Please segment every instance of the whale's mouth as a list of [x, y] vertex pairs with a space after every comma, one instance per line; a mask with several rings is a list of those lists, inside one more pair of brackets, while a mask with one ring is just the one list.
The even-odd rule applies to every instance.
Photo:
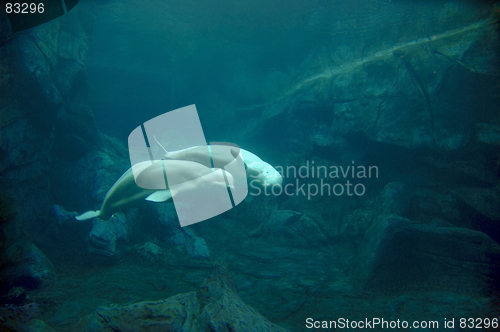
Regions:
[[278, 189], [282, 189], [282, 181], [274, 183], [272, 183], [265, 181], [267, 182], [263, 183], [262, 187], [266, 188], [271, 189], [275, 187]]
[[279, 186], [281, 187], [283, 183], [283, 177], [278, 173], [276, 173], [276, 174], [268, 178], [267, 182], [266, 180], [266, 185], [273, 186]]

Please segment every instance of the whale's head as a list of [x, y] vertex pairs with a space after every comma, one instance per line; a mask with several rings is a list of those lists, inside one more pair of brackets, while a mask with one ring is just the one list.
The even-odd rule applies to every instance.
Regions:
[[281, 186], [283, 179], [280, 173], [271, 165], [267, 163], [262, 161], [258, 161], [251, 164], [247, 165], [247, 173], [249, 176], [249, 181], [257, 184], [264, 188], [268, 187], [277, 186]]

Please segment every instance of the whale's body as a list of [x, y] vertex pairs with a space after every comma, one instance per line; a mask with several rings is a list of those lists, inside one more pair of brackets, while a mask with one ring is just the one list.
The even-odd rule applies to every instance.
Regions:
[[[104, 220], [108, 219], [115, 213], [128, 208], [136, 207], [145, 201], [164, 202], [172, 199], [172, 193], [168, 186], [183, 184], [176, 193], [185, 193], [205, 185], [226, 185], [226, 182], [222, 183], [216, 171], [222, 171], [230, 188], [234, 189], [235, 179], [231, 173], [222, 169], [237, 158], [241, 157], [245, 165], [246, 181], [265, 187], [277, 185], [281, 186], [283, 180], [281, 175], [274, 167], [251, 152], [229, 144], [213, 144], [209, 146], [194, 146], [189, 148], [168, 152], [157, 142], [165, 152], [165, 159], [159, 160], [147, 161], [135, 164], [120, 177], [110, 189], [106, 195], [99, 211], [87, 211], [75, 218], [79, 220], [85, 220], [97, 217]], [[163, 175], [168, 175], [168, 183]], [[234, 176], [242, 176], [235, 173]]]
[[[263, 187], [277, 185], [281, 185], [283, 180], [281, 175], [273, 166], [259, 158], [258, 156], [246, 150], [236, 147], [228, 149], [227, 145], [213, 144], [209, 146], [196, 146], [180, 150], [172, 151], [167, 151], [162, 147], [165, 152], [165, 158], [169, 160], [183, 160], [195, 162], [210, 167], [211, 163], [211, 158], [215, 167], [221, 168], [230, 163], [241, 153], [241, 157], [245, 165], [246, 173], [248, 181], [256, 183]], [[160, 146], [162, 145], [157, 141]]]
[[[160, 202], [164, 202], [172, 199], [172, 193], [168, 186], [178, 185], [182, 183], [181, 192], [190, 191], [210, 183], [214, 183], [218, 178], [213, 170], [199, 163], [182, 160], [156, 160], [138, 163], [124, 173], [115, 183], [110, 189], [106, 195], [99, 211], [88, 211], [76, 217], [77, 220], [85, 220], [97, 217], [103, 220], [107, 220], [115, 213], [128, 208], [136, 207], [145, 201]], [[226, 176], [230, 187], [234, 187], [234, 179], [230, 173], [221, 170]], [[169, 178], [168, 183], [165, 180], [164, 169], [168, 169]], [[227, 185], [224, 181], [221, 185]]]

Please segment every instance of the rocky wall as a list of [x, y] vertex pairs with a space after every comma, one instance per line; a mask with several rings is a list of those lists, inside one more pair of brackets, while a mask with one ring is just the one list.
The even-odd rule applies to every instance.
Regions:
[[[61, 18], [14, 35], [10, 31], [5, 15], [1, 16], [2, 31], [0, 53], [0, 69], [2, 77], [0, 130], [0, 185], [2, 192], [2, 240], [1, 245], [2, 281], [2, 291], [5, 295], [11, 286], [37, 287], [54, 279], [53, 265], [32, 242], [40, 246], [48, 245], [61, 227], [55, 211], [51, 207], [54, 202], [76, 209], [84, 209], [101, 201], [107, 189], [101, 186], [111, 186], [112, 181], [108, 174], [120, 175], [126, 167], [126, 149], [123, 144], [102, 134], [94, 121], [92, 111], [85, 103], [88, 90], [85, 65], [83, 60], [88, 47], [88, 20], [82, 19], [77, 12], [71, 12]], [[94, 177], [97, 168], [101, 169], [100, 176]], [[83, 242], [86, 233], [82, 233], [79, 242]], [[92, 196], [100, 190], [101, 196]], [[66, 242], [59, 239], [58, 244]]]

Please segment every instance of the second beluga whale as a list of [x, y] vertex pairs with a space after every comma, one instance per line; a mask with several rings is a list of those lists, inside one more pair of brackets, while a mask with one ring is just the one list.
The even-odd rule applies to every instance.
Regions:
[[174, 151], [167, 151], [158, 140], [154, 137], [155, 140], [165, 153], [165, 160], [183, 160], [195, 162], [210, 167], [210, 158], [216, 167], [222, 167], [230, 163], [241, 154], [241, 157], [245, 165], [245, 171], [247, 176], [247, 180], [262, 187], [275, 186], [281, 186], [283, 179], [280, 173], [271, 165], [260, 158], [256, 155], [244, 149], [235, 146], [230, 149], [230, 153], [227, 153], [228, 147], [227, 143], [218, 143], [202, 146], [196, 146]]

